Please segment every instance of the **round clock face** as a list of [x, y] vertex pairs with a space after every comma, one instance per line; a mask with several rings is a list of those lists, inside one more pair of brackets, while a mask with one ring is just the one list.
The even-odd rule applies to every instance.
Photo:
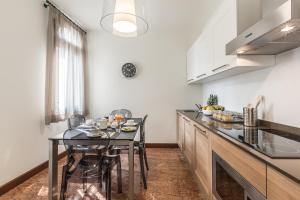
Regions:
[[136, 67], [131, 63], [127, 63], [123, 65], [122, 68], [122, 72], [125, 77], [130, 78], [135, 76], [136, 72]]

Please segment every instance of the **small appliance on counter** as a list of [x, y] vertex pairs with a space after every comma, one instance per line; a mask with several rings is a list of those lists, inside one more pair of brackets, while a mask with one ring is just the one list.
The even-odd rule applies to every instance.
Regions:
[[244, 125], [248, 127], [254, 127], [258, 126], [258, 120], [257, 113], [257, 109], [252, 107], [244, 107], [243, 110]]
[[246, 127], [254, 127], [258, 126], [258, 114], [257, 109], [259, 105], [263, 100], [263, 96], [258, 96], [257, 99], [255, 106], [253, 108], [252, 104], [248, 104], [248, 106], [243, 108], [243, 112], [244, 124]]

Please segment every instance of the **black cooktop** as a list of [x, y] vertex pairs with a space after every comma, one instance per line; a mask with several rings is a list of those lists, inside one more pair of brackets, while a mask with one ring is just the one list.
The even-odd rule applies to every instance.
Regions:
[[245, 127], [240, 124], [233, 127], [235, 128], [228, 129], [219, 127], [218, 130], [223, 133], [237, 140], [266, 155], [272, 158], [295, 158], [300, 159], [300, 137], [287, 133], [275, 130], [269, 129], [259, 128], [251, 128]]

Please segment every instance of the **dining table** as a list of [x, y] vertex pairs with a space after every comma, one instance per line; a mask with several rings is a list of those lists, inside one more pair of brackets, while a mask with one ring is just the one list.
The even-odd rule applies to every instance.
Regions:
[[[84, 133], [79, 131], [78, 133], [71, 136], [72, 137], [65, 138], [63, 133], [61, 133], [49, 138], [49, 156], [48, 189], [48, 200], [57, 200], [59, 195], [58, 192], [58, 146], [67, 144], [70, 145], [95, 145], [99, 144], [101, 140], [107, 139], [107, 134], [102, 135], [106, 137], [89, 137]], [[135, 131], [127, 132], [121, 131], [123, 130], [117, 131], [113, 131], [115, 129], [110, 129], [102, 130], [100, 131], [106, 132], [110, 135], [109, 139], [110, 141], [110, 145], [114, 145], [118, 146], [124, 145], [128, 145], [129, 147], [128, 166], [129, 164], [128, 191], [128, 200], [134, 200], [134, 143], [139, 137], [138, 133], [142, 122], [142, 118], [129, 118], [136, 123], [137, 128]], [[112, 130], [114, 134], [111, 134]]]

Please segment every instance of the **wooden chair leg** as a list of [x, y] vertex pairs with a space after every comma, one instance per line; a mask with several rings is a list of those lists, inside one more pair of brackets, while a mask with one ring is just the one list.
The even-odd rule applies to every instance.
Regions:
[[142, 148], [140, 148], [139, 151], [139, 158], [140, 162], [141, 174], [143, 182], [144, 188], [145, 189], [147, 189], [147, 182], [145, 173], [144, 162], [144, 153]]
[[144, 157], [147, 171], [148, 169], [149, 171], [149, 167], [147, 157], [146, 148], [144, 148], [143, 153], [144, 151]]
[[121, 163], [121, 159], [122, 158], [118, 157], [117, 162], [117, 179], [118, 189], [118, 193], [122, 193], [122, 172]]

